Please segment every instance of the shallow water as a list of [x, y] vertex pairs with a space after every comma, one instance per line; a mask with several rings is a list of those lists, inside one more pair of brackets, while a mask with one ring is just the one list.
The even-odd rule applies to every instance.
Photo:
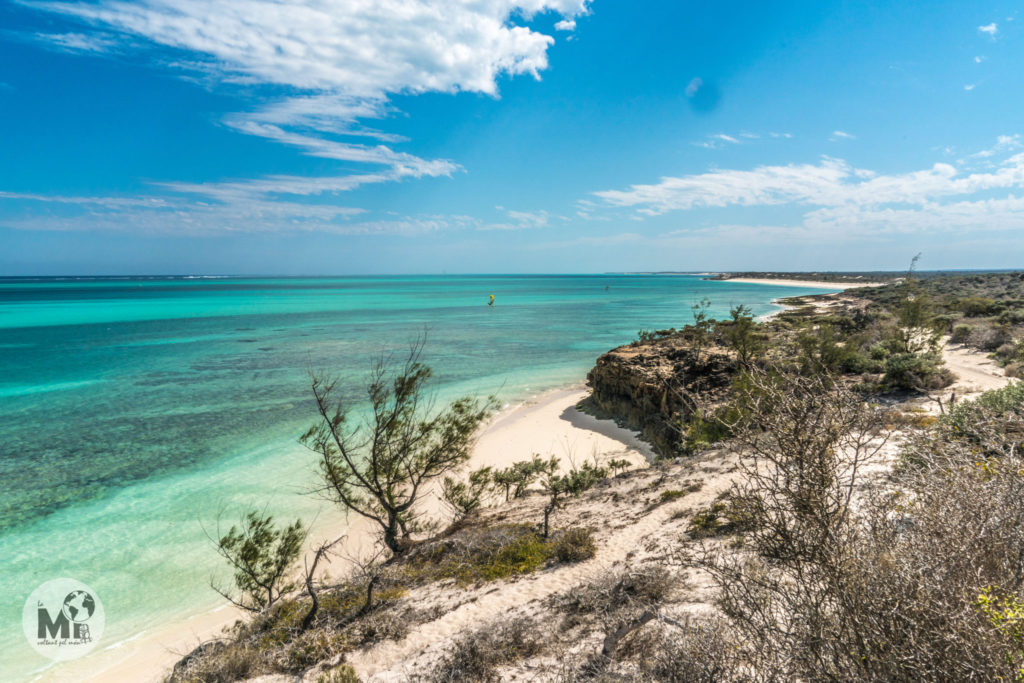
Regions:
[[[41, 582], [65, 575], [95, 588], [104, 604], [107, 623], [101, 648], [154, 626], [217, 605], [208, 579], [220, 566], [203, 529], [215, 535], [218, 513], [230, 524], [246, 506], [255, 505], [290, 518], [337, 519], [337, 514], [306, 493], [313, 479], [312, 459], [295, 441], [311, 419], [307, 369], [325, 369], [340, 375], [345, 396], [358, 406], [360, 382], [373, 357], [383, 351], [405, 352], [410, 340], [427, 329], [426, 362], [433, 367], [440, 398], [496, 392], [508, 403], [553, 387], [582, 380], [599, 353], [634, 339], [638, 330], [681, 326], [691, 320], [690, 305], [707, 296], [714, 316], [725, 317], [731, 305], [745, 303], [759, 316], [774, 310], [771, 299], [823, 290], [705, 281], [696, 276], [498, 276], [242, 279], [127, 278], [107, 279], [0, 279], [0, 579], [4, 615], [19, 615], [26, 596]], [[16, 679], [49, 663], [27, 647], [18, 618], [5, 617], [0, 625], [0, 679]]]

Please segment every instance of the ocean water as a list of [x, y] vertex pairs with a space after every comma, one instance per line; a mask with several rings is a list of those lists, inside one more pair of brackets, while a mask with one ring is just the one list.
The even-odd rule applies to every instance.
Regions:
[[26, 597], [40, 583], [59, 576], [80, 579], [98, 592], [107, 614], [101, 649], [167, 623], [214, 607], [221, 601], [208, 586], [211, 574], [223, 573], [207, 534], [216, 535], [218, 517], [228, 526], [248, 506], [263, 508], [290, 520], [300, 516], [321, 526], [339, 521], [341, 515], [307, 493], [315, 477], [314, 460], [296, 441], [312, 417], [308, 377], [309, 368], [336, 373], [347, 399], [359, 406], [361, 383], [372, 359], [381, 352], [404, 353], [411, 339], [427, 330], [426, 362], [433, 367], [438, 397], [496, 393], [508, 405], [550, 388], [582, 380], [598, 354], [636, 338], [637, 330], [677, 327], [691, 321], [691, 305], [707, 296], [713, 316], [724, 317], [732, 304], [748, 304], [757, 316], [775, 310], [772, 299], [824, 290], [706, 281], [695, 275], [608, 275], [600, 276], [463, 276], [257, 279], [225, 278], [1, 279], [0, 285], [0, 580], [3, 615], [0, 632], [0, 679], [20, 680], [51, 665], [25, 643], [19, 616]]

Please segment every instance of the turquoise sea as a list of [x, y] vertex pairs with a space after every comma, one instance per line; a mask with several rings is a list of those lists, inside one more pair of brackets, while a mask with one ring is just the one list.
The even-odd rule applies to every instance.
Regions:
[[775, 310], [772, 299], [823, 290], [708, 281], [683, 275], [445, 276], [332, 278], [0, 278], [0, 580], [3, 617], [0, 627], [0, 679], [21, 680], [50, 665], [24, 641], [20, 614], [26, 597], [40, 582], [68, 576], [90, 584], [103, 601], [107, 622], [100, 649], [220, 604], [208, 583], [220, 565], [203, 530], [214, 531], [219, 513], [229, 524], [245, 506], [256, 505], [293, 520], [298, 515], [322, 525], [339, 515], [306, 493], [314, 477], [313, 460], [296, 442], [311, 418], [307, 369], [328, 369], [340, 376], [347, 396], [359, 402], [360, 383], [373, 357], [383, 351], [404, 352], [410, 339], [427, 329], [426, 362], [433, 367], [440, 398], [497, 392], [504, 403], [514, 403], [544, 390], [582, 380], [598, 354], [636, 338], [637, 330], [677, 327], [691, 321], [691, 304], [708, 296], [713, 314], [723, 318], [732, 304], [747, 303], [758, 316]]

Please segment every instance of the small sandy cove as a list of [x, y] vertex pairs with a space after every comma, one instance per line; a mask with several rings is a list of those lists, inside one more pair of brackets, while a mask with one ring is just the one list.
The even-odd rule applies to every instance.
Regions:
[[[502, 411], [484, 427], [468, 468], [487, 466], [503, 468], [516, 461], [528, 459], [534, 454], [558, 456], [565, 468], [595, 457], [602, 461], [614, 458], [629, 460], [635, 465], [645, 465], [652, 451], [631, 432], [621, 428], [609, 420], [599, 420], [578, 411], [575, 406], [589, 394], [582, 384], [550, 391]], [[218, 636], [222, 628], [240, 618], [238, 610], [226, 606], [215, 611], [197, 615], [181, 623], [170, 625], [155, 632], [143, 633], [133, 639], [106, 650], [100, 650], [81, 660], [63, 664], [55, 671], [43, 672], [38, 681], [116, 681], [137, 682], [161, 680], [179, 658], [203, 641]], [[365, 520], [353, 518], [346, 529], [314, 528], [313, 541], [347, 534], [346, 547], [338, 554], [345, 556], [359, 555], [372, 545], [373, 529]], [[448, 515], [434, 494], [422, 511], [432, 518], [444, 520]], [[331, 574], [342, 574], [343, 567], [332, 566]]]

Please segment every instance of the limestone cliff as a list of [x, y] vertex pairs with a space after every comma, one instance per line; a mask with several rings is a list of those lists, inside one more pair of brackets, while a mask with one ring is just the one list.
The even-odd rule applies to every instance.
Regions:
[[719, 399], [730, 384], [736, 363], [730, 353], [718, 346], [702, 349], [699, 355], [684, 334], [675, 334], [652, 341], [638, 342], [611, 350], [598, 358], [595, 366], [588, 374], [588, 384], [592, 390], [592, 403], [600, 413], [638, 431], [660, 456], [671, 457], [681, 454], [680, 425], [693, 411], [695, 401], [707, 404]]

